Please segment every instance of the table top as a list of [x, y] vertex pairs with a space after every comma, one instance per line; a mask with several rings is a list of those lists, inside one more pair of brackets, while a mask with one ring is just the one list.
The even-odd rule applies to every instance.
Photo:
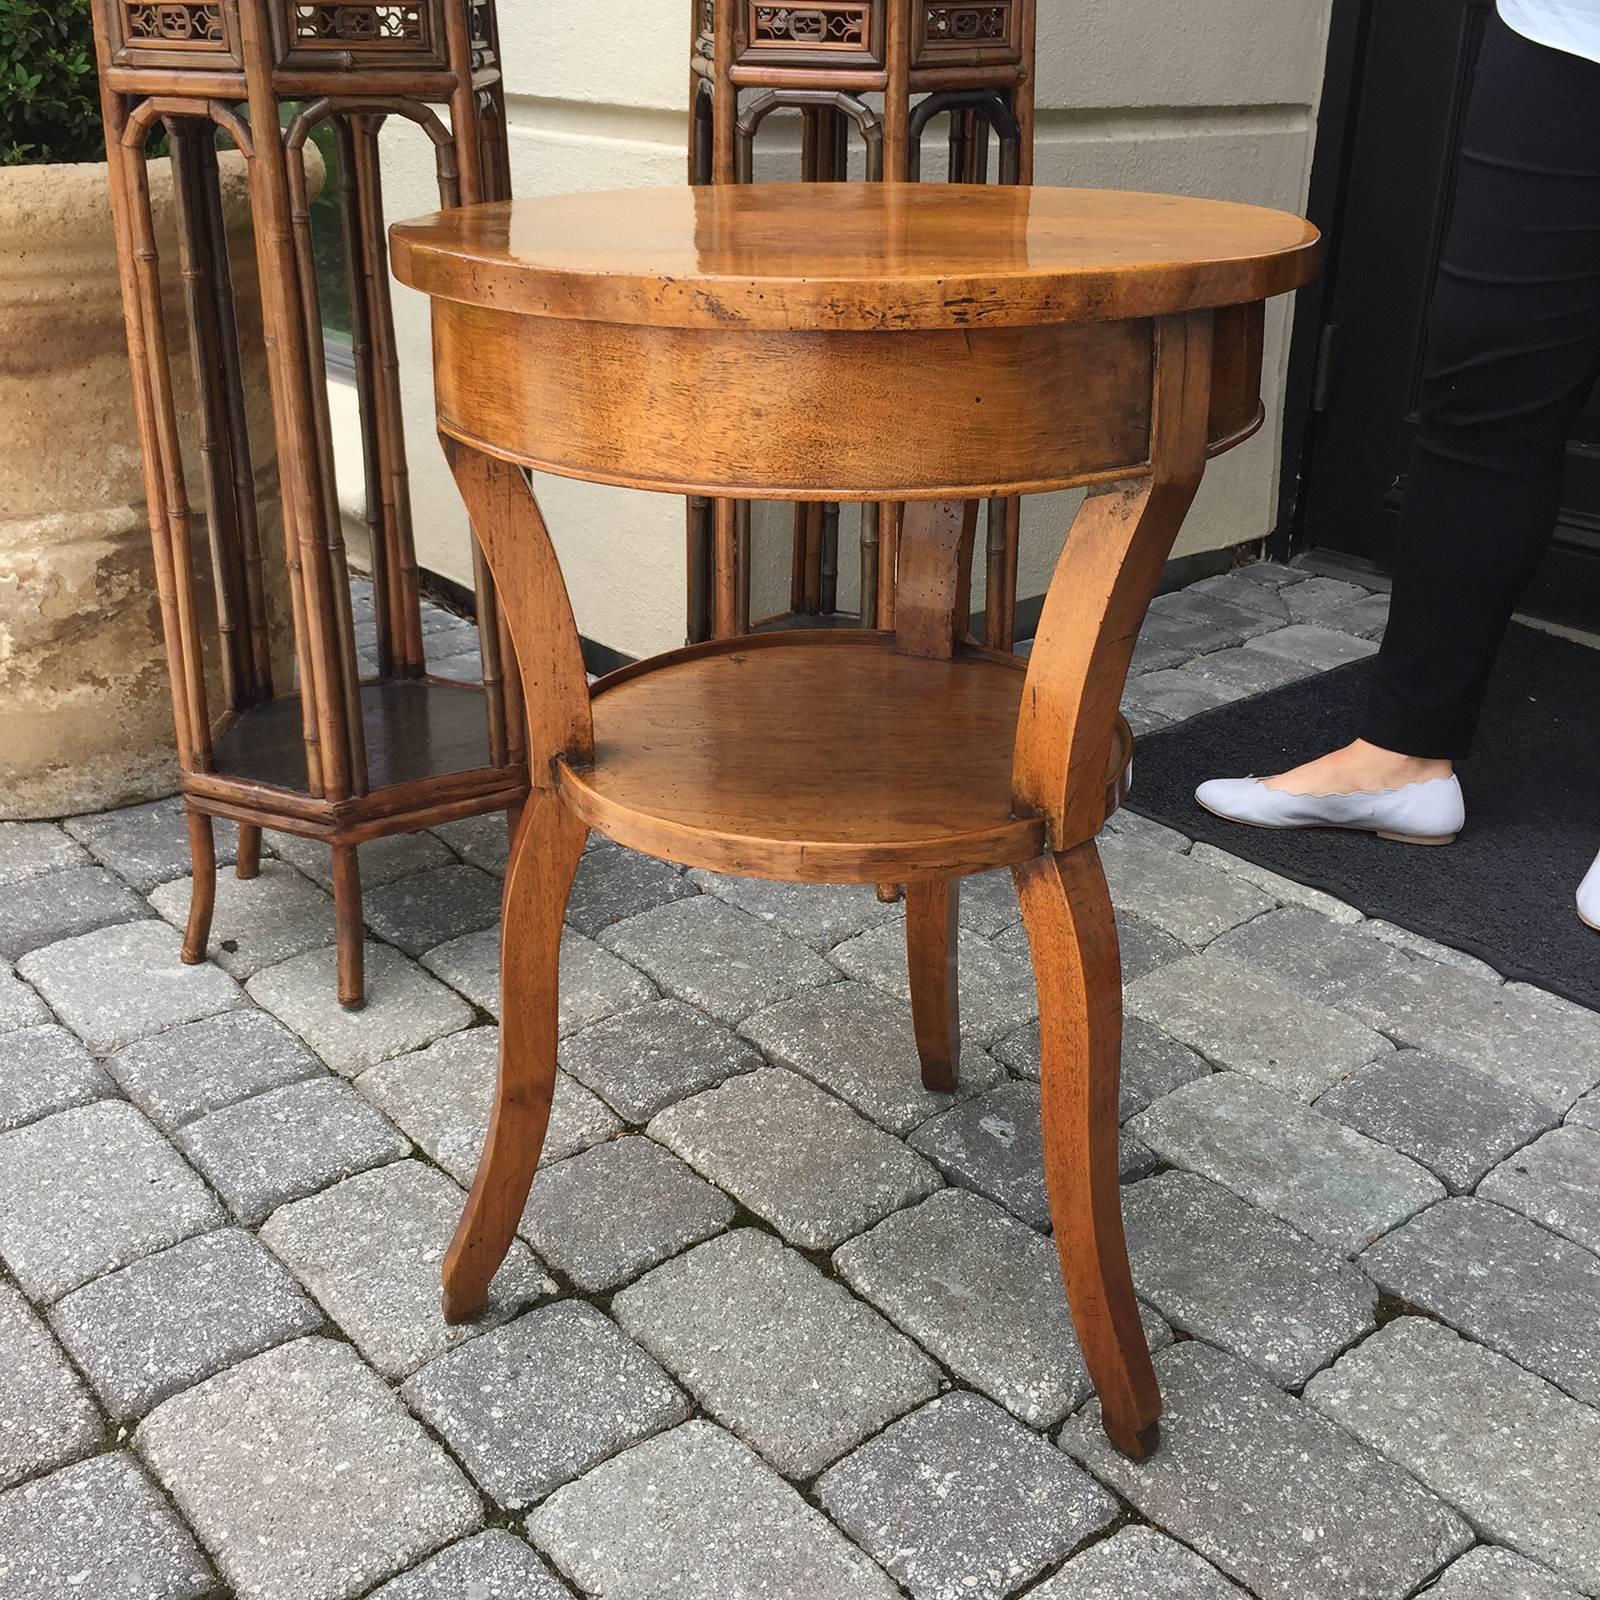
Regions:
[[1315, 273], [1320, 246], [1318, 230], [1296, 215], [1236, 203], [1103, 190], [926, 184], [783, 184], [656, 188], [545, 197], [471, 207], [395, 224], [391, 231], [394, 270], [402, 282], [435, 297], [533, 316], [669, 327], [906, 331], [1147, 317], [1254, 302], [1297, 288]]

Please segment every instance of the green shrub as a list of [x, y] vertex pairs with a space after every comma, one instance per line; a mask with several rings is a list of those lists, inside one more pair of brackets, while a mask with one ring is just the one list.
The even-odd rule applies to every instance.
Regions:
[[88, 0], [0, 0], [0, 165], [98, 161], [105, 157]]

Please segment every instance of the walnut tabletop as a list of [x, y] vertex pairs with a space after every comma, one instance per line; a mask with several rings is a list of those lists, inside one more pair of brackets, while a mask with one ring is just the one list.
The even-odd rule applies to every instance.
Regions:
[[1242, 204], [1103, 190], [920, 184], [794, 186], [773, 184], [599, 192], [478, 206], [396, 225], [391, 231], [395, 269], [401, 280], [426, 293], [525, 314], [684, 327], [878, 329], [951, 328], [1154, 316], [1269, 298], [1302, 284], [1319, 244], [1316, 228], [1296, 216]]
[[[1042, 1135], [1054, 1230], [1072, 1311], [1109, 1437], [1133, 1456], [1153, 1448], [1160, 1403], [1123, 1244], [1117, 1157], [1121, 995], [1116, 929], [1095, 839], [1125, 790], [1133, 740], [1118, 709], [1137, 633], [1209, 457], [1259, 426], [1264, 300], [1309, 280], [1319, 237], [1302, 219], [1244, 205], [1103, 191], [892, 185], [711, 186], [566, 196], [446, 212], [392, 229], [395, 272], [433, 299], [436, 405], [446, 451], [500, 590], [523, 680], [532, 791], [513, 849], [504, 910], [501, 1085], [482, 1163], [445, 1269], [447, 1316], [475, 1317], [514, 1235], [545, 1133], [555, 1076], [559, 952], [564, 906], [589, 830], [675, 863], [786, 881], [905, 884], [912, 1025], [925, 1085], [951, 1090], [960, 1058], [955, 921], [962, 875], [1009, 867], [1018, 886], [1040, 996]], [[896, 535], [892, 627], [726, 636], [633, 665], [589, 686], [561, 571], [523, 468], [620, 485], [717, 497], [718, 567], [734, 567], [734, 499], [910, 501]], [[1073, 487], [1091, 490], [1071, 524], [1027, 659], [978, 646], [968, 631], [978, 501]], [[718, 591], [719, 633], [733, 634], [731, 598]]]

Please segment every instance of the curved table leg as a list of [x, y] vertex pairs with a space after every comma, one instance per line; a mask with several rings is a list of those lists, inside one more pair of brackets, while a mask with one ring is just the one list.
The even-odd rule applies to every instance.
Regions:
[[958, 989], [958, 937], [959, 879], [919, 881], [906, 886], [907, 947], [910, 989], [914, 1028], [924, 1087], [934, 1092], [953, 1092], [957, 1085], [961, 1044]]
[[491, 1280], [511, 1247], [542, 1151], [556, 1078], [560, 945], [565, 908], [587, 836], [587, 826], [558, 798], [550, 767], [556, 755], [592, 756], [593, 737], [589, 695], [577, 630], [553, 546], [521, 469], [449, 440], [446, 452], [499, 591], [524, 689], [531, 791], [515, 826], [504, 897], [502, 936], [501, 1056], [497, 1094], [474, 1184], [444, 1264], [444, 1315], [452, 1323], [473, 1319], [485, 1309]]
[[500, 1066], [496, 1098], [473, 1187], [444, 1264], [444, 1315], [452, 1324], [472, 1320], [485, 1309], [491, 1281], [512, 1245], [542, 1152], [556, 1079], [560, 950], [564, 911], [589, 830], [547, 789], [534, 789], [526, 806], [509, 866], [504, 897]]
[[1122, 1016], [1118, 944], [1112, 907], [1096, 845], [1092, 841], [1060, 854], [1049, 853], [1015, 870], [1038, 986], [1041, 1015], [1041, 1085], [1045, 1171], [1057, 1248], [1075, 1326], [1091, 1380], [1101, 1401], [1104, 1430], [1122, 1452], [1138, 1460], [1154, 1449], [1162, 1401], [1137, 1306], [1126, 1248], [1121, 1208], [1118, 1117]]

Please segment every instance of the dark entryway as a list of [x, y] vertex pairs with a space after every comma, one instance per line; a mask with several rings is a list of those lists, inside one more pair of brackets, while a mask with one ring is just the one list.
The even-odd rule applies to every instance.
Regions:
[[[1494, 0], [1335, 0], [1328, 81], [1321, 122], [1311, 209], [1331, 239], [1328, 267], [1319, 295], [1303, 296], [1298, 310], [1285, 488], [1284, 542], [1297, 551], [1320, 548], [1387, 566], [1411, 440], [1428, 294], [1449, 211], [1457, 146], [1476, 52]], [[1597, 389], [1569, 446], [1566, 488], [1556, 543], [1527, 600], [1530, 611], [1590, 625], [1600, 624], [1600, 396]]]

